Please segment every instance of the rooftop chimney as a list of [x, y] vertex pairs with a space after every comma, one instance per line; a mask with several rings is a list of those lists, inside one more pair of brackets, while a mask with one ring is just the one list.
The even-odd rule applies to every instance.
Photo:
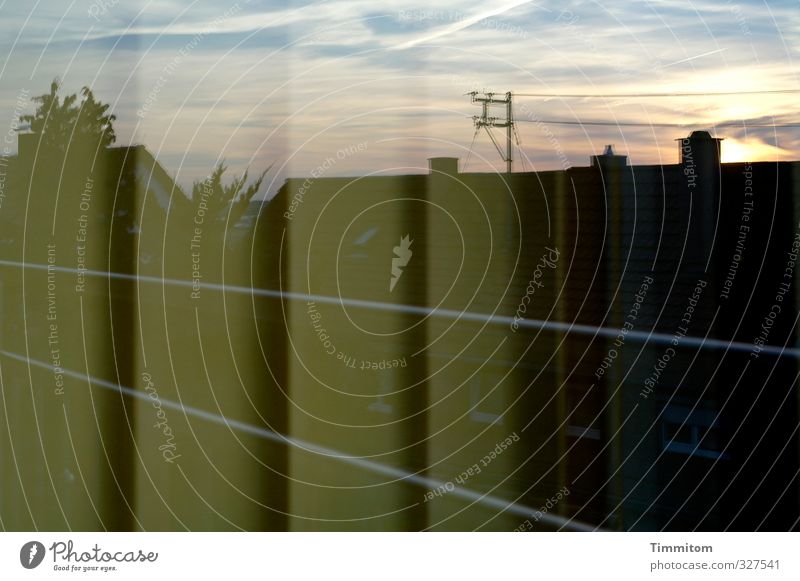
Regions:
[[713, 138], [708, 131], [698, 130], [691, 133], [689, 137], [677, 140], [679, 142], [680, 162], [683, 165], [696, 165], [705, 168], [711, 167], [719, 165], [721, 157], [721, 138]]
[[434, 175], [436, 174], [441, 175], [449, 175], [453, 176], [458, 174], [458, 158], [454, 157], [435, 157], [428, 159], [429, 165], [429, 174]]
[[[678, 139], [680, 154], [679, 178], [687, 195], [691, 195], [694, 202], [691, 207], [687, 204], [681, 204], [682, 218], [687, 223], [691, 222], [687, 238], [688, 248], [711, 248], [713, 244], [713, 237], [715, 230], [712, 217], [717, 216], [719, 209], [717, 201], [720, 196], [721, 180], [720, 175], [721, 171], [720, 156], [722, 139], [713, 138], [708, 131], [693, 131], [688, 138]], [[701, 256], [686, 260], [687, 264], [701, 272], [706, 259]]]
[[597, 167], [601, 168], [610, 167], [623, 167], [627, 165], [627, 156], [614, 154], [613, 145], [607, 144], [602, 155], [597, 155], [591, 156], [590, 161], [592, 167]]

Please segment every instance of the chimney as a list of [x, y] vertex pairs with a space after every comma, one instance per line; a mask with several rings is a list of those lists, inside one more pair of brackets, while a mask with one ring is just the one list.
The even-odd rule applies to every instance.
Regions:
[[699, 130], [692, 132], [688, 138], [679, 139], [680, 163], [685, 166], [697, 166], [704, 169], [714, 168], [719, 166], [721, 158], [721, 143], [722, 139], [712, 137], [708, 131]]
[[596, 167], [601, 169], [621, 167], [625, 167], [627, 164], [627, 156], [614, 154], [613, 145], [607, 144], [602, 155], [595, 155], [590, 157], [590, 162], [592, 167]]
[[442, 176], [445, 175], [454, 176], [458, 174], [458, 163], [459, 159], [455, 157], [436, 157], [428, 159], [429, 165], [429, 174]]
[[[718, 215], [718, 201], [721, 185], [721, 139], [713, 138], [708, 131], [692, 131], [688, 138], [678, 139], [680, 149], [679, 182], [686, 193], [694, 200], [692, 212], [687, 204], [681, 204], [682, 218], [690, 226], [687, 238], [689, 249], [707, 249], [713, 247], [713, 235], [715, 231], [714, 217]], [[707, 258], [704, 252], [691, 252], [686, 257], [686, 265], [696, 273], [703, 272]]]

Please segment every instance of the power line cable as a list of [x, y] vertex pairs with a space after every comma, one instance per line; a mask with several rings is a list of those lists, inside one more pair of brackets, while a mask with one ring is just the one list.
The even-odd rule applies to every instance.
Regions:
[[462, 168], [462, 171], [466, 171], [466, 168], [470, 160], [473, 150], [474, 146], [480, 127], [476, 127], [468, 153], [466, 159]]
[[567, 93], [563, 94], [555, 93], [520, 93], [512, 92], [513, 96], [541, 98], [625, 98], [630, 97], [645, 98], [688, 97], [713, 96], [761, 95], [764, 94], [789, 94], [800, 93], [800, 89], [774, 89], [772, 90], [736, 91], [716, 92], [681, 92], [641, 93], [618, 93], [596, 94], [589, 94]]
[[677, 123], [662, 123], [628, 122], [622, 121], [618, 122], [608, 121], [577, 121], [550, 119], [538, 119], [534, 120], [516, 118], [517, 122], [572, 125], [587, 126], [620, 126], [643, 127], [664, 127], [689, 128], [701, 126], [716, 127], [768, 128], [799, 128], [800, 124], [758, 124], [743, 122], [734, 122], [712, 123], [705, 124], [701, 122], [681, 124]]

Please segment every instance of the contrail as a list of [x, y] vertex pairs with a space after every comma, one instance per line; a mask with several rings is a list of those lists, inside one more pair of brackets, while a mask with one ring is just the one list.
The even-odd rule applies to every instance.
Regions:
[[[471, 16], [442, 28], [435, 32], [423, 37], [396, 45], [390, 48], [390, 50], [400, 50], [410, 48], [419, 44], [425, 43], [443, 36], [457, 32], [471, 26], [476, 23], [487, 18], [501, 14], [513, 9], [519, 6], [534, 3], [529, 0], [519, 0], [509, 4]], [[534, 4], [538, 8], [541, 8], [550, 11], [540, 6]]]
[[679, 60], [665, 65], [658, 68], [667, 68], [674, 65], [683, 63], [707, 56], [715, 54], [722, 52], [727, 49], [724, 48], [711, 51], [698, 55]]

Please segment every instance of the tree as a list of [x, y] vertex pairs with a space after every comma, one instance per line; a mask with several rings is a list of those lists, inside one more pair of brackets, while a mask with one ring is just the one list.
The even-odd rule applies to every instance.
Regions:
[[31, 130], [40, 136], [42, 146], [60, 151], [66, 151], [68, 146], [76, 141], [98, 148], [108, 147], [116, 141], [116, 137], [113, 126], [116, 116], [108, 113], [109, 105], [96, 100], [91, 90], [85, 86], [80, 91], [81, 98], [79, 102], [77, 94], [68, 95], [62, 99], [58, 95], [61, 84], [58, 79], [54, 79], [51, 84], [49, 93], [34, 97], [34, 101], [39, 104], [34, 114], [21, 116], [21, 121], [30, 123]]
[[[205, 281], [225, 281], [222, 270], [225, 263], [229, 281], [231, 276], [244, 276], [247, 266], [246, 253], [241, 252], [253, 229], [235, 228], [247, 210], [252, 199], [260, 189], [266, 174], [271, 170], [272, 164], [248, 185], [249, 172], [245, 171], [243, 175], [233, 177], [227, 184], [223, 181], [228, 167], [222, 162], [217, 164], [207, 179], [193, 182], [191, 197], [180, 195], [173, 198], [168, 218], [169, 242], [162, 247], [165, 255], [166, 272], [177, 278], [186, 276], [186, 265], [197, 266]], [[222, 261], [226, 253], [229, 260]]]
[[202, 215], [204, 224], [213, 228], [224, 227], [226, 223], [231, 227], [237, 223], [247, 210], [253, 197], [259, 190], [267, 173], [271, 170], [272, 164], [251, 184], [247, 186], [248, 176], [248, 170], [240, 177], [234, 177], [228, 185], [222, 183], [223, 176], [228, 168], [221, 161], [215, 168], [207, 179], [193, 182], [191, 199], [184, 202], [188, 207], [178, 209], [185, 211], [189, 210], [192, 216]]

